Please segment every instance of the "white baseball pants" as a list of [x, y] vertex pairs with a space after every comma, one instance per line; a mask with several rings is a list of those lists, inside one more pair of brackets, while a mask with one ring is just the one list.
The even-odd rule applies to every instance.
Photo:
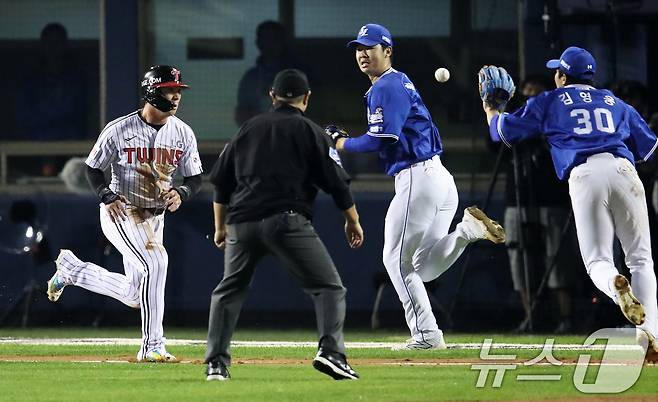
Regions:
[[653, 267], [648, 217], [644, 188], [632, 163], [624, 158], [615, 158], [612, 154], [603, 153], [588, 157], [586, 162], [574, 168], [571, 172], [569, 180], [570, 193], [581, 254], [588, 273], [596, 287], [616, 302], [612, 283], [613, 277], [619, 273], [613, 263], [613, 243], [615, 234], [619, 239], [625, 256], [625, 262], [632, 276], [631, 283], [635, 295], [645, 308], [646, 322], [640, 327], [658, 337], [658, 306], [656, 291], [656, 278]]
[[66, 284], [78, 286], [99, 294], [107, 295], [131, 307], [140, 309], [142, 321], [142, 342], [138, 356], [144, 356], [148, 351], [161, 348], [164, 344], [163, 331], [164, 295], [168, 261], [168, 256], [163, 244], [164, 215], [140, 215], [135, 207], [126, 208], [127, 220], [114, 223], [101, 203], [100, 208], [100, 220], [103, 233], [123, 256], [125, 275], [109, 271], [93, 263], [81, 261], [70, 252], [64, 252], [59, 261], [60, 272]]
[[469, 243], [479, 239], [472, 228], [463, 222], [458, 224], [454, 232], [447, 234], [458, 205], [458, 196], [453, 177], [441, 163], [438, 155], [431, 159], [414, 165], [399, 172], [395, 177], [395, 195], [388, 208], [385, 223], [383, 262], [405, 311], [406, 322], [414, 339], [420, 341], [432, 340], [442, 336], [432, 312], [428, 295], [423, 282], [433, 280], [448, 269], [461, 254]]

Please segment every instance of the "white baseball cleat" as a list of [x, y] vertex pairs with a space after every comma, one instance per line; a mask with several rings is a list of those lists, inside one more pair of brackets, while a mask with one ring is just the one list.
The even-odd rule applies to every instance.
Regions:
[[647, 351], [645, 357], [645, 362], [649, 363], [658, 364], [658, 342], [655, 337], [647, 332], [648, 342]]
[[436, 349], [434, 350], [448, 349], [444, 339], [442, 335], [441, 337], [433, 339], [423, 340], [417, 340], [413, 338], [410, 338], [404, 343], [391, 347], [391, 351], [417, 350], [429, 350]]
[[61, 259], [67, 254], [71, 254], [70, 250], [62, 249], [59, 254], [55, 262], [57, 270], [47, 283], [47, 294], [50, 301], [56, 302], [62, 294], [66, 284], [61, 276], [60, 270], [59, 268]]
[[174, 363], [178, 362], [177, 358], [173, 355], [168, 352], [162, 346], [162, 348], [150, 350], [142, 356], [143, 355], [137, 355], [137, 362], [145, 362], [168, 363]]
[[491, 219], [481, 210], [475, 206], [465, 208], [464, 212], [463, 221], [473, 223], [479, 228], [479, 237], [490, 241], [497, 244], [505, 243], [505, 230], [499, 223]]
[[631, 286], [626, 277], [622, 275], [616, 275], [613, 280], [613, 288], [620, 308], [624, 316], [632, 323], [636, 325], [642, 325], [645, 320], [645, 315], [644, 308], [632, 292]]
[[646, 363], [658, 364], [658, 343], [653, 335], [644, 329], [638, 327], [636, 337], [637, 343], [643, 347], [646, 345], [646, 353], [644, 361]]

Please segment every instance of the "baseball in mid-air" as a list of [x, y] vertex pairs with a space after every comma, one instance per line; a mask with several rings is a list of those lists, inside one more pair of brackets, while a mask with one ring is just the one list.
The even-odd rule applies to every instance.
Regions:
[[448, 81], [450, 77], [450, 73], [448, 69], [442, 67], [437, 69], [434, 74], [435, 79], [439, 82], [444, 82]]

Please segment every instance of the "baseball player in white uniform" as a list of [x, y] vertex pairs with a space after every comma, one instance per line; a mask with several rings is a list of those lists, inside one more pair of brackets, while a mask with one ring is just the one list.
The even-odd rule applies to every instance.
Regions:
[[[549, 60], [545, 66], [555, 71], [554, 79], [557, 88], [529, 99], [524, 107], [513, 113], [501, 113], [486, 102], [482, 104], [490, 127], [490, 136], [495, 141], [501, 141], [508, 145], [533, 137], [544, 136], [550, 145], [552, 157], [558, 177], [568, 182], [580, 250], [588, 274], [597, 288], [618, 304], [624, 316], [649, 336], [647, 359], [657, 359], [658, 352], [655, 338], [658, 334], [658, 305], [656, 297], [656, 279], [652, 257], [648, 218], [644, 187], [637, 174], [634, 163], [646, 161], [653, 155], [658, 145], [658, 140], [637, 111], [607, 90], [592, 87], [596, 66], [595, 58], [586, 50], [576, 47], [568, 47], [559, 59]], [[632, 288], [627, 278], [619, 273], [613, 262], [613, 243], [615, 235], [619, 238], [625, 255], [625, 262], [632, 276]]]
[[[154, 66], [147, 71], [141, 84], [143, 98], [146, 102], [143, 108], [106, 124], [87, 159], [87, 177], [100, 199], [100, 220], [103, 233], [122, 254], [125, 274], [112, 272], [93, 263], [81, 261], [70, 250], [61, 250], [56, 262], [57, 271], [48, 282], [47, 294], [51, 301], [57, 301], [66, 286], [73, 285], [112, 297], [129, 306], [141, 309], [142, 325], [142, 342], [137, 357], [137, 361], [163, 362], [175, 360], [174, 356], [166, 351], [163, 336], [164, 295], [168, 261], [168, 256], [163, 244], [164, 215], [166, 211], [175, 212], [183, 202], [200, 190], [202, 169], [195, 136], [191, 128], [175, 116], [184, 89], [189, 87], [182, 83], [180, 71], [171, 66]], [[184, 178], [183, 185], [172, 188], [173, 175], [178, 170]], [[111, 167], [111, 184], [107, 184], [102, 172]]]
[[497, 243], [504, 243], [504, 230], [476, 207], [466, 208], [463, 219], [452, 233], [448, 231], [458, 206], [458, 193], [452, 176], [440, 161], [442, 146], [438, 130], [414, 85], [405, 74], [391, 68], [392, 38], [386, 27], [376, 24], [367, 24], [361, 28], [355, 40], [347, 44], [354, 49], [357, 63], [361, 71], [370, 78], [372, 85], [365, 95], [367, 108], [368, 132], [356, 138], [341, 138], [341, 131], [330, 125], [326, 130], [335, 142], [338, 151], [355, 152], [377, 152], [387, 174], [395, 177], [395, 195], [391, 202], [385, 218], [383, 262], [405, 311], [406, 320], [412, 339], [392, 349], [397, 350], [422, 349], [439, 349], [447, 347], [432, 311], [428, 295], [423, 282], [431, 281], [447, 270], [463, 252], [469, 243], [482, 239], [488, 239]]

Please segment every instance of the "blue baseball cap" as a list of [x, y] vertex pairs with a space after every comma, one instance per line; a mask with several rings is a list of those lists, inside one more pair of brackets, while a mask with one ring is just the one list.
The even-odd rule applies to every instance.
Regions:
[[582, 79], [591, 79], [596, 71], [596, 62], [593, 56], [586, 50], [582, 48], [571, 46], [566, 49], [562, 54], [559, 59], [554, 59], [550, 60], [546, 63], [546, 67], [553, 69], [558, 69], [567, 75], [571, 77]]
[[371, 23], [363, 26], [360, 29], [355, 40], [350, 41], [347, 45], [347, 47], [352, 47], [359, 44], [368, 47], [373, 47], [380, 44], [386, 47], [393, 47], [393, 42], [392, 37], [388, 29], [381, 25]]

